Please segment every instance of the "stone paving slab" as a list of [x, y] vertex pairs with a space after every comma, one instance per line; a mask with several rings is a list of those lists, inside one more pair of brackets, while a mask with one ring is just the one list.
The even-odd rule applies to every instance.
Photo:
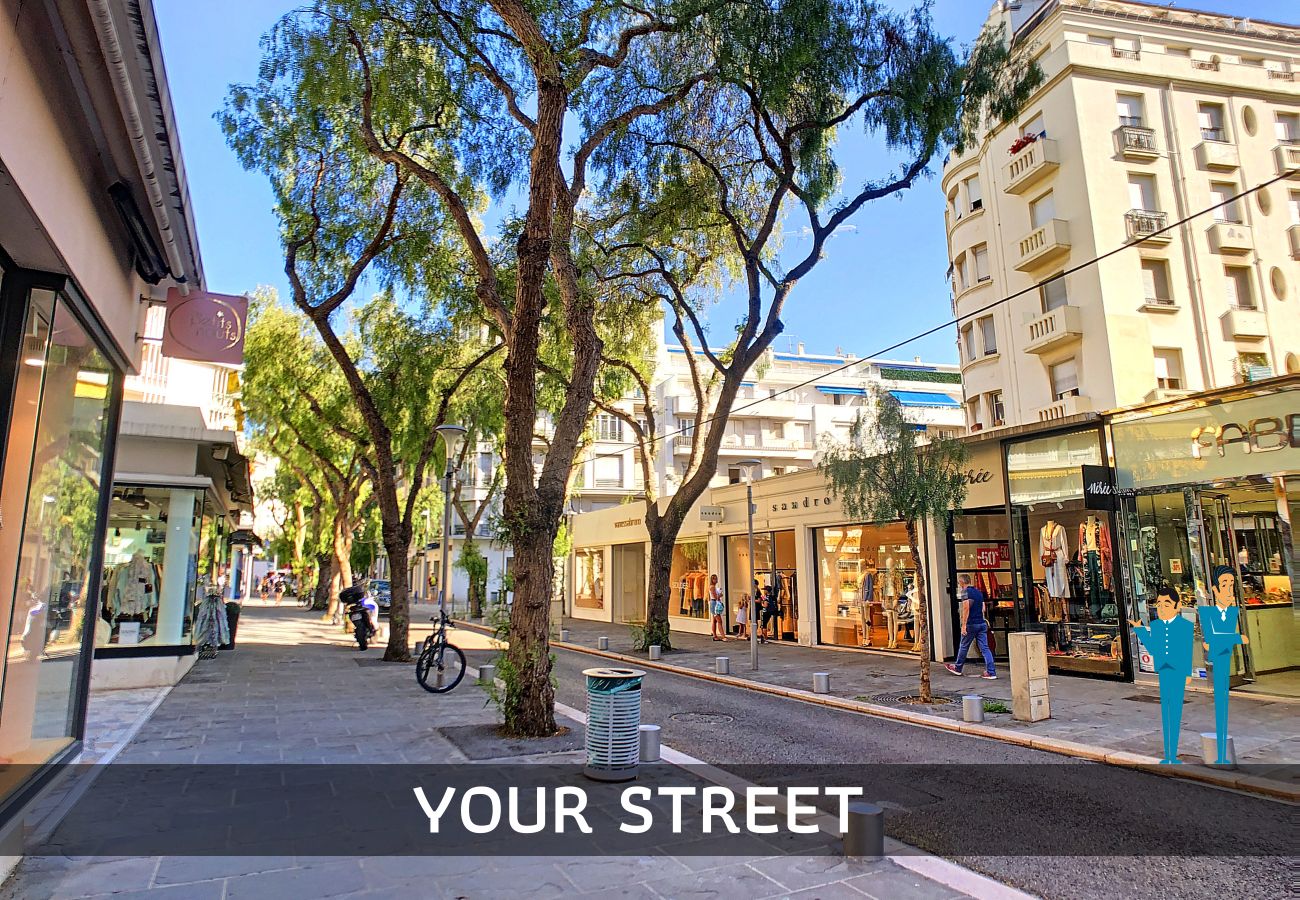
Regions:
[[[814, 671], [830, 673], [830, 697], [871, 703], [877, 695], [917, 693], [919, 682], [918, 659], [884, 652], [841, 650], [776, 642], [760, 645], [758, 673], [750, 670], [748, 641], [735, 639], [719, 642], [703, 635], [673, 633], [673, 650], [662, 655], [661, 663], [712, 675], [716, 656], [729, 656], [731, 678], [782, 688], [812, 691]], [[1008, 713], [986, 713], [984, 725], [1007, 732], [1086, 743], [1110, 752], [1127, 752], [1157, 758], [1161, 755], [1160, 710], [1156, 690], [1141, 685], [1057, 675], [1050, 677], [1052, 718], [1034, 723], [1017, 721]], [[1295, 787], [1300, 756], [1300, 703], [1241, 695], [1234, 695], [1230, 724], [1240, 762], [1251, 764], [1255, 776], [1273, 776]], [[937, 663], [932, 666], [932, 685], [935, 693], [955, 697], [970, 693], [1011, 706], [1011, 689], [1004, 667], [995, 681], [953, 676]], [[610, 651], [644, 661], [647, 654], [634, 650], [631, 630], [626, 626], [565, 618], [571, 645], [594, 650], [599, 636], [608, 637]], [[1189, 763], [1200, 763], [1200, 732], [1214, 730], [1213, 696], [1189, 690], [1184, 708], [1180, 758]], [[924, 714], [959, 722], [962, 715], [960, 702], [924, 708]], [[1149, 696], [1157, 702], [1128, 699]]]
[[[675, 856], [665, 847], [637, 856], [578, 857], [456, 856], [319, 857], [306, 846], [293, 856], [105, 857], [28, 856], [0, 891], [0, 899], [112, 897], [227, 899], [308, 897], [542, 897], [717, 898], [898, 896], [899, 891], [928, 900], [980, 895], [980, 879], [972, 874], [965, 894], [886, 860], [862, 863], [831, 856]], [[311, 785], [312, 763], [394, 763], [468, 762], [468, 754], [441, 730], [496, 724], [497, 715], [478, 686], [467, 681], [450, 694], [433, 696], [416, 687], [411, 665], [354, 665], [358, 653], [349, 638], [309, 613], [287, 605], [279, 608], [249, 607], [241, 620], [238, 649], [197, 665], [195, 673], [176, 686], [118, 756], [115, 765], [161, 761], [243, 763], [260, 760], [304, 764], [298, 772]], [[105, 826], [157, 828], [162, 810], [140, 806]], [[543, 756], [516, 757], [516, 761], [581, 762], [583, 754], [569, 744]], [[273, 827], [281, 805], [268, 798], [267, 823]], [[321, 815], [329, 810], [328, 797], [322, 797]]]

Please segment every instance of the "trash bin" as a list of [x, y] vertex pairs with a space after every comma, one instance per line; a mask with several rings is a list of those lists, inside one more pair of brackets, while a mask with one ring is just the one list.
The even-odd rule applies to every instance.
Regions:
[[587, 683], [586, 776], [595, 780], [612, 782], [636, 779], [640, 752], [641, 685], [645, 672], [627, 668], [591, 668], [583, 671]]
[[229, 635], [229, 643], [220, 645], [219, 649], [224, 650], [229, 650], [234, 649], [236, 642], [236, 637], [237, 627], [242, 608], [240, 603], [234, 601], [230, 601], [225, 604]]

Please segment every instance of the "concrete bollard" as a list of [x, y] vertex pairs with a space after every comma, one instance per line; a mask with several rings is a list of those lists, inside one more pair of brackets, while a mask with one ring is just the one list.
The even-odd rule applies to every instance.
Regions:
[[1201, 748], [1204, 764], [1218, 768], [1236, 768], [1237, 764], [1234, 741], [1231, 736], [1227, 736], [1226, 756], [1229, 762], [1227, 766], [1217, 765], [1218, 753], [1217, 735], [1213, 733], [1200, 733]]
[[730, 671], [730, 662], [729, 657], [723, 656], [715, 657], [715, 673], [721, 675], [727, 675]]
[[570, 629], [561, 628], [560, 631], [560, 636], [559, 640], [566, 643], [570, 641]]
[[984, 721], [984, 715], [983, 698], [979, 695], [963, 695], [962, 699], [963, 705], [963, 720], [966, 722], [976, 723]]
[[813, 693], [822, 694], [830, 693], [830, 674], [825, 672], [816, 672], [813, 678]]
[[605, 651], [609, 650], [609, 638], [606, 636], [601, 636], [597, 638], [597, 649]]
[[847, 829], [843, 837], [843, 853], [845, 857], [872, 858], [881, 858], [884, 854], [884, 811], [880, 806], [862, 801], [853, 801], [848, 804], [847, 813]]
[[650, 645], [648, 649], [649, 657], [650, 660], [660, 660], [661, 656], [661, 645]]
[[640, 744], [640, 754], [639, 758], [641, 762], [657, 762], [660, 758], [661, 747], [660, 734], [660, 725], [643, 724], [639, 726]]
[[486, 664], [479, 667], [479, 676], [478, 680], [479, 684], [488, 685], [494, 683], [496, 672], [496, 666], [492, 664]]

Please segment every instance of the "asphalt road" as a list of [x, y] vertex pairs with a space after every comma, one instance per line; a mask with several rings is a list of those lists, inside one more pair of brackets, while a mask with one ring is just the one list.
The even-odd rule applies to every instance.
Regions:
[[[1133, 898], [1278, 898], [1292, 895], [1297, 831], [1294, 807], [1172, 779], [1098, 765], [989, 740], [908, 725], [652, 670], [644, 683], [642, 722], [661, 724], [663, 743], [759, 783], [867, 784], [867, 799], [885, 804], [889, 835], [1051, 900]], [[581, 710], [586, 705], [582, 669], [609, 663], [601, 658], [557, 650], [558, 700]]]

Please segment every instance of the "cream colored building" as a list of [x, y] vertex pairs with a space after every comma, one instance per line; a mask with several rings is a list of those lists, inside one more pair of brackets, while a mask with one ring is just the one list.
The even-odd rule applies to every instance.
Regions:
[[[1046, 78], [1014, 124], [994, 129], [966, 154], [946, 160], [942, 182], [968, 425], [976, 430], [1051, 421], [1300, 370], [1300, 132], [1300, 28], [1138, 3], [1109, 0], [1043, 0], [995, 6], [990, 21], [1005, 23], [1009, 37], [1035, 54]], [[1162, 229], [1195, 212], [1289, 172], [1293, 174], [1177, 228]], [[1127, 243], [1136, 244], [1093, 265], [1082, 265]]]

